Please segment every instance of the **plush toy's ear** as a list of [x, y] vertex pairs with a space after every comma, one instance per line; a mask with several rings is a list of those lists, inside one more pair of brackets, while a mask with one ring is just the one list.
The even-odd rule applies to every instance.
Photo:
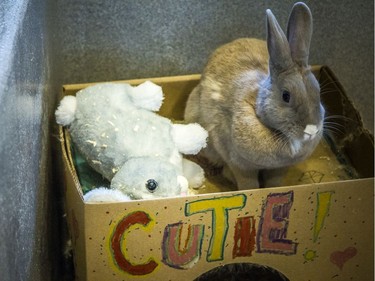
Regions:
[[93, 189], [84, 195], [84, 201], [87, 202], [118, 202], [131, 201], [130, 197], [127, 196], [120, 191], [118, 190], [110, 189], [102, 187], [101, 187]]
[[133, 87], [130, 95], [133, 102], [135, 106], [148, 110], [153, 111], [158, 111], [160, 108], [162, 104], [164, 98], [163, 94], [162, 89], [161, 87], [149, 81], [147, 81], [135, 87]]
[[206, 142], [208, 135], [207, 131], [197, 123], [190, 124], [173, 124], [172, 135], [174, 141], [179, 151], [184, 154], [197, 154], [202, 148], [206, 147], [207, 143]]

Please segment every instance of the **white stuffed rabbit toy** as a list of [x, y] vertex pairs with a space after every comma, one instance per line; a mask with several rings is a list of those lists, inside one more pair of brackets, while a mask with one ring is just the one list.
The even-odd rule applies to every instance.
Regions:
[[239, 189], [259, 188], [259, 177], [263, 177], [263, 186], [274, 186], [278, 185], [286, 167], [306, 159], [312, 153], [322, 137], [324, 115], [325, 111], [320, 102], [320, 87], [308, 64], [309, 49], [312, 33], [312, 16], [308, 7], [303, 3], [295, 3], [289, 17], [286, 37], [270, 9], [266, 11], [267, 25], [267, 41], [252, 39], [238, 39], [217, 49], [210, 58], [204, 70], [200, 82], [189, 97], [185, 113], [185, 121], [200, 123], [209, 133], [208, 145], [201, 153], [214, 164], [224, 166], [224, 174], [236, 183]]
[[198, 124], [174, 124], [168, 119], [158, 115], [153, 112], [159, 110], [163, 100], [163, 95], [161, 87], [148, 81], [136, 87], [123, 83], [109, 83], [97, 84], [81, 90], [75, 96], [67, 96], [62, 99], [56, 113], [57, 123], [68, 128], [73, 142], [90, 166], [111, 182], [111, 189], [97, 188], [85, 195], [85, 201], [117, 201], [186, 195], [189, 186], [195, 188], [200, 186], [204, 179], [204, 172], [198, 165], [183, 158], [181, 154], [195, 154], [206, 145], [207, 132]]

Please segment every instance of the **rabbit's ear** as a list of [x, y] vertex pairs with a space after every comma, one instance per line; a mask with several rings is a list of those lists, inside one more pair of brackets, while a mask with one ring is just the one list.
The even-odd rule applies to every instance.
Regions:
[[289, 43], [292, 57], [295, 63], [303, 67], [307, 67], [308, 63], [309, 51], [312, 33], [312, 16], [310, 10], [306, 4], [300, 2], [295, 4], [294, 4], [288, 21], [287, 36]]
[[293, 65], [293, 62], [291, 56], [290, 48], [286, 37], [283, 31], [279, 25], [275, 17], [269, 8], [266, 12], [267, 18], [267, 45], [270, 58], [269, 62], [271, 75], [275, 70], [277, 74], [278, 73], [288, 68]]

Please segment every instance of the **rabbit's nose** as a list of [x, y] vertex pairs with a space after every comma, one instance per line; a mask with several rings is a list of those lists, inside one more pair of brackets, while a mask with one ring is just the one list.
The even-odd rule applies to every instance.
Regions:
[[304, 132], [304, 140], [309, 140], [314, 138], [318, 132], [319, 131], [317, 126], [312, 124], [307, 124], [309, 125], [306, 125]]

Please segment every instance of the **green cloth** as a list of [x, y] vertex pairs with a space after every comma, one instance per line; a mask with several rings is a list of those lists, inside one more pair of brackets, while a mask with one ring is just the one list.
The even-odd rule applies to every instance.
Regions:
[[82, 188], [83, 194], [85, 194], [95, 188], [100, 187], [110, 187], [110, 182], [101, 175], [91, 168], [87, 162], [82, 156], [77, 149], [75, 149], [72, 143], [71, 148], [72, 156], [75, 168]]

